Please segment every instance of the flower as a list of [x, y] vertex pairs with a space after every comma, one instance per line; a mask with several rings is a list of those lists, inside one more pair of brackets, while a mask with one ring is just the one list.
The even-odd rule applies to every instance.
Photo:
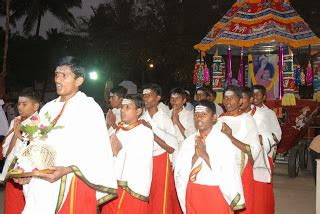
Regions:
[[24, 125], [21, 126], [21, 128], [24, 134], [27, 136], [25, 140], [37, 141], [38, 140], [45, 140], [50, 132], [53, 130], [62, 128], [62, 126], [55, 126], [55, 125], [51, 119], [51, 118], [48, 112], [45, 113], [44, 121], [41, 121], [40, 123], [40, 118], [36, 116], [33, 116], [29, 119], [31, 119], [31, 123]]

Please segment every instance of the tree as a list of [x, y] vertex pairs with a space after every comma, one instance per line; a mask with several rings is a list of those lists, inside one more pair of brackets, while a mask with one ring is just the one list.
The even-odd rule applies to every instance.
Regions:
[[3, 97], [5, 94], [5, 80], [7, 72], [7, 64], [8, 48], [9, 40], [9, 36], [10, 12], [10, 6], [11, 0], [6, 0], [6, 20], [4, 32], [5, 34], [4, 45], [3, 56], [2, 67], [2, 71], [0, 74], [0, 97]]
[[17, 19], [23, 18], [25, 15], [26, 17], [23, 24], [24, 33], [29, 34], [32, 30], [36, 23], [36, 36], [39, 36], [40, 29], [42, 17], [49, 11], [59, 20], [64, 23], [74, 26], [75, 20], [73, 14], [69, 10], [72, 8], [77, 7], [81, 8], [82, 0], [32, 0], [34, 1], [26, 0], [12, 0], [12, 8], [13, 16]]

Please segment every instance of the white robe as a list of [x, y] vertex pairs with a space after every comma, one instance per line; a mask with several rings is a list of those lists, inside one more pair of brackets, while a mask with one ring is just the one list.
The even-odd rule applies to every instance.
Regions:
[[205, 140], [206, 144], [206, 150], [209, 156], [211, 168], [211, 170], [202, 158], [198, 158], [198, 159], [192, 168], [192, 160], [195, 150], [195, 137], [198, 133], [193, 134], [186, 139], [183, 144], [177, 158], [175, 172], [175, 181], [179, 202], [184, 213], [186, 213], [186, 193], [190, 172], [202, 162], [202, 169], [197, 175], [195, 183], [204, 185], [215, 186], [219, 186], [223, 196], [229, 205], [238, 194], [240, 195], [240, 199], [237, 204], [238, 207], [245, 204], [242, 186], [240, 173], [237, 167], [237, 164], [235, 158], [235, 151], [232, 143], [228, 137], [221, 132], [221, 126], [214, 125], [211, 131]]
[[[6, 155], [12, 139], [14, 135], [14, 132], [11, 133], [11, 134], [7, 136], [5, 141], [3, 145], [2, 144], [3, 150], [3, 157], [5, 157], [7, 158], [6, 159], [2, 172], [0, 175], [0, 181], [4, 181], [6, 177], [8, 170], [13, 160], [17, 154], [18, 153], [24, 149], [25, 147], [21, 140], [19, 139], [17, 139], [15, 145], [12, 149], [12, 150], [7, 157], [6, 157]], [[31, 121], [30, 117], [31, 118], [33, 116], [38, 116], [38, 114], [36, 111], [34, 114], [25, 120], [21, 122], [21, 125], [25, 125], [30, 123]], [[10, 124], [9, 130], [11, 130], [13, 128], [14, 124], [14, 120], [12, 120]]]
[[4, 104], [4, 102], [1, 98], [0, 100], [0, 136], [5, 136], [8, 131], [9, 126], [8, 121], [6, 117], [5, 113], [2, 107]]
[[[178, 143], [176, 138], [176, 134], [174, 126], [171, 120], [167, 114], [160, 109], [158, 109], [158, 111], [154, 114], [152, 118], [151, 117], [147, 109], [142, 115], [141, 119], [143, 119], [147, 122], [149, 122], [152, 127], [152, 131], [168, 145], [174, 149], [175, 150], [179, 149], [178, 148]], [[154, 141], [153, 152], [153, 156], [158, 156], [166, 152], [156, 141]]]
[[153, 156], [153, 139], [154, 141], [153, 133], [150, 129], [141, 124], [136, 127], [132, 129], [127, 131], [120, 129], [116, 133], [116, 135], [120, 142], [121, 142], [122, 148], [115, 159], [116, 176], [118, 181], [127, 182], [127, 186], [134, 192], [145, 197], [149, 196], [150, 189], [152, 178]]
[[[115, 119], [115, 124], [118, 125], [121, 121], [121, 108], [114, 108], [111, 110], [112, 112], [115, 116], [116, 120]], [[111, 135], [113, 133], [114, 129], [111, 125], [108, 130], [109, 135]], [[107, 120], [107, 115], [106, 117], [106, 122]]]
[[252, 115], [253, 113], [253, 117], [256, 123], [259, 135], [261, 135], [262, 139], [261, 151], [258, 156], [254, 164], [253, 169], [254, 180], [261, 182], [270, 183], [271, 181], [271, 171], [267, 153], [264, 145], [269, 145], [270, 140], [273, 140], [271, 132], [268, 127], [267, 124], [268, 119], [264, 113], [260, 110], [256, 108], [255, 112], [250, 111], [249, 114]]
[[[251, 154], [254, 161], [256, 160], [261, 150], [261, 146], [260, 146], [257, 127], [255, 122], [252, 116], [246, 113], [244, 113], [238, 116], [220, 116], [218, 119], [219, 121], [224, 122], [232, 129], [232, 135], [238, 140], [245, 144], [249, 145]], [[241, 156], [242, 151], [234, 145], [234, 149], [236, 150], [236, 160], [238, 164], [239, 170], [241, 170], [242, 171], [245, 167], [248, 161], [248, 156], [246, 153], [243, 166], [240, 164], [242, 163], [241, 158], [242, 154]]]
[[[261, 108], [257, 107], [263, 114], [265, 114], [268, 119], [266, 124], [271, 132], [272, 133], [276, 136], [277, 140], [280, 142], [282, 135], [282, 131], [276, 115], [274, 111], [268, 108], [267, 106], [263, 105]], [[270, 140], [269, 144], [264, 144], [264, 148], [266, 151], [269, 157], [273, 158], [276, 152], [277, 145], [277, 142], [273, 140], [273, 137], [272, 140]]]
[[214, 103], [216, 107], [216, 114], [218, 118], [223, 112], [224, 114], [224, 111], [222, 107], [218, 104], [214, 102]]
[[[196, 131], [194, 120], [194, 115], [193, 111], [189, 111], [185, 109], [187, 108], [183, 108], [178, 114], [179, 116], [179, 120], [182, 125], [185, 129], [184, 133], [181, 133], [180, 129], [179, 128], [176, 124], [174, 124], [176, 136], [178, 144], [178, 148], [174, 153], [172, 158], [173, 166], [176, 158], [184, 140], [192, 134], [194, 134]], [[170, 119], [172, 116], [172, 110], [170, 110], [169, 115]]]
[[[112, 197], [109, 192], [116, 192], [117, 186], [114, 169], [112, 152], [107, 130], [105, 123], [104, 115], [100, 107], [92, 98], [88, 97], [83, 92], [77, 92], [66, 104], [64, 111], [55, 126], [63, 126], [63, 128], [54, 130], [49, 133], [45, 143], [57, 151], [56, 162], [56, 166], [76, 166], [90, 184], [100, 185], [109, 188], [107, 192], [104, 192], [96, 191], [96, 198], [100, 199], [106, 196]], [[44, 180], [36, 178], [32, 178], [29, 184], [29, 189], [25, 194], [26, 204], [23, 214], [54, 213], [56, 208], [61, 179], [53, 183], [50, 183]], [[59, 98], [48, 103], [40, 110], [40, 121], [44, 116], [47, 111], [53, 120], [59, 114], [64, 104]], [[73, 172], [67, 175], [66, 185], [63, 202], [68, 194], [71, 181], [74, 174]]]

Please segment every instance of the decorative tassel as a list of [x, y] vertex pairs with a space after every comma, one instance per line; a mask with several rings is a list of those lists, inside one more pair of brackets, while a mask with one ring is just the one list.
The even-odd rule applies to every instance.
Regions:
[[300, 65], [296, 65], [295, 74], [295, 83], [298, 88], [301, 84], [301, 69]]
[[210, 78], [209, 69], [206, 63], [204, 64], [203, 75], [203, 80], [205, 85], [209, 85], [210, 83]]
[[227, 85], [232, 85], [232, 66], [231, 68], [232, 64], [232, 55], [231, 48], [229, 45], [228, 50], [228, 63], [227, 70], [228, 68], [227, 73]]
[[303, 70], [302, 70], [300, 74], [301, 84], [301, 86], [304, 86], [305, 84], [305, 74]]
[[283, 48], [282, 44], [280, 44], [279, 49], [279, 99], [282, 100], [283, 94]]
[[244, 69], [243, 54], [243, 47], [241, 50], [240, 63], [240, 65], [238, 75], [238, 79], [237, 84], [239, 87], [243, 87], [244, 85], [244, 72], [243, 67]]
[[309, 60], [308, 65], [308, 66], [306, 70], [306, 82], [307, 86], [312, 86], [313, 77], [311, 64]]
[[196, 60], [195, 68], [194, 68], [193, 83], [194, 85], [198, 85], [199, 81], [198, 76], [198, 72], [200, 68], [200, 61], [198, 60]]

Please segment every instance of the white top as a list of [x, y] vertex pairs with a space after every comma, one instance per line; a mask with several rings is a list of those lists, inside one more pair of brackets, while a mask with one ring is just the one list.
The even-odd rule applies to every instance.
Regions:
[[[221, 121], [221, 122], [225, 122], [232, 130], [232, 135], [238, 140], [245, 144], [249, 145], [250, 147], [250, 151], [252, 155], [254, 161], [255, 161], [259, 154], [261, 150], [261, 146], [260, 146], [257, 127], [253, 117], [246, 113], [244, 113], [238, 116], [221, 116], [217, 119]], [[242, 170], [244, 169], [247, 163], [248, 159], [248, 155], [246, 153], [245, 157], [245, 161], [243, 167], [243, 169], [241, 165], [241, 155], [242, 151], [235, 146], [234, 147], [235, 151], [236, 149], [236, 159], [239, 169]]]
[[170, 110], [169, 107], [162, 102], [159, 102], [157, 107], [159, 108], [157, 109], [160, 109], [164, 112], [168, 114]]
[[186, 102], [186, 104], [185, 109], [189, 111], [193, 111], [194, 110], [194, 106], [189, 102]]
[[[2, 144], [3, 149], [2, 154], [3, 152], [3, 157], [5, 157], [7, 158], [6, 159], [2, 172], [0, 175], [0, 181], [2, 181], [4, 180], [6, 176], [10, 165], [16, 155], [25, 148], [24, 144], [22, 142], [19, 138], [17, 139], [15, 145], [12, 149], [12, 150], [7, 157], [6, 157], [6, 155], [12, 139], [14, 135], [14, 132], [11, 133], [11, 134], [7, 136], [3, 145]], [[21, 125], [25, 125], [31, 123], [31, 119], [29, 119], [33, 116], [37, 116], [38, 118], [38, 114], [36, 111], [34, 114], [25, 120], [21, 122]], [[10, 124], [10, 126], [9, 130], [11, 130], [14, 126], [14, 120], [12, 120]]]
[[[174, 149], [178, 149], [178, 143], [176, 137], [175, 129], [173, 124], [171, 120], [167, 114], [160, 109], [157, 110], [159, 111], [155, 113], [151, 119], [151, 117], [147, 109], [140, 118], [143, 119], [148, 122], [149, 122], [152, 127], [152, 131], [167, 144]], [[153, 148], [153, 156], [158, 156], [166, 152], [163, 148], [158, 145], [158, 143], [154, 141]]]
[[[172, 157], [172, 159], [173, 165], [174, 165], [176, 157], [177, 157], [180, 147], [181, 148], [183, 141], [184, 143], [185, 138], [189, 137], [190, 135], [195, 133], [196, 131], [194, 120], [194, 113], [195, 112], [186, 110], [186, 108], [184, 108], [178, 113], [180, 122], [183, 126], [185, 129], [184, 133], [182, 133], [176, 124], [174, 124], [176, 136], [178, 144], [178, 148], [174, 153]], [[172, 110], [170, 110], [169, 115], [170, 119], [172, 116]]]
[[261, 135], [263, 145], [260, 144], [261, 148], [261, 150], [254, 164], [253, 169], [254, 180], [261, 182], [270, 183], [271, 181], [271, 172], [270, 165], [268, 159], [267, 151], [265, 149], [265, 145], [267, 146], [269, 145], [269, 141], [272, 141], [272, 135], [267, 125], [268, 121], [268, 119], [264, 113], [260, 110], [256, 107], [254, 111], [253, 108], [248, 114], [252, 115], [256, 123], [258, 131], [258, 134]]
[[[76, 166], [86, 179], [90, 183], [103, 186], [115, 191], [117, 188], [117, 184], [114, 173], [113, 158], [111, 147], [103, 113], [100, 107], [92, 98], [88, 97], [82, 92], [78, 92], [66, 103], [64, 111], [55, 126], [63, 126], [63, 128], [54, 130], [49, 133], [45, 143], [55, 149], [57, 154], [56, 159], [56, 166]], [[28, 191], [24, 191], [26, 204], [23, 213], [25, 214], [46, 213], [50, 214], [55, 212], [61, 180], [51, 183], [41, 179], [36, 178], [32, 178], [29, 184]], [[40, 110], [40, 122], [47, 111], [52, 120], [60, 113], [64, 103], [60, 101], [60, 97], [48, 103]], [[65, 190], [63, 202], [68, 194], [71, 181], [74, 173], [69, 173], [67, 177]], [[110, 194], [101, 192], [97, 190], [96, 194], [97, 200]]]
[[[282, 131], [278, 120], [276, 115], [274, 111], [268, 108], [267, 106], [263, 105], [261, 108], [257, 107], [263, 114], [265, 114], [268, 119], [267, 121], [267, 125], [270, 131], [275, 135], [279, 142], [281, 139], [282, 135]], [[264, 145], [265, 147], [265, 149], [269, 157], [273, 157], [275, 154], [273, 153], [276, 153], [276, 146], [273, 146], [277, 143], [272, 139], [269, 145]]]
[[224, 114], [224, 111], [222, 107], [218, 104], [214, 102], [214, 103], [216, 107], [216, 114], [218, 118], [223, 112]]
[[9, 128], [9, 124], [4, 111], [2, 107], [4, 104], [4, 102], [1, 98], [0, 101], [0, 136], [5, 136], [7, 133]]
[[[206, 144], [206, 150], [209, 156], [211, 169], [202, 158], [199, 158], [192, 167], [192, 160], [195, 150], [195, 137], [198, 133], [193, 134], [186, 139], [182, 145], [181, 149], [176, 162], [175, 175], [175, 182], [178, 196], [181, 207], [184, 213], [186, 213], [186, 209], [185, 204], [187, 184], [188, 184], [191, 171], [202, 163], [202, 167], [200, 171], [197, 175], [195, 183], [210, 186], [219, 186], [223, 196], [229, 205], [238, 194], [240, 194], [240, 199], [237, 205], [242, 205], [245, 203], [240, 175], [235, 158], [235, 151], [232, 143], [227, 136], [220, 131], [221, 126], [214, 125], [211, 131], [205, 140]], [[209, 203], [210, 203], [209, 199], [205, 199]]]
[[120, 129], [116, 133], [116, 135], [120, 142], [121, 142], [122, 148], [115, 159], [116, 176], [118, 181], [122, 181], [127, 182], [128, 187], [134, 192], [146, 197], [150, 196], [149, 195], [152, 178], [153, 156], [153, 132], [148, 128], [141, 124], [136, 127], [132, 129], [127, 131]]
[[[114, 115], [115, 115], [116, 119], [115, 122], [117, 126], [121, 121], [121, 108], [114, 108], [111, 110]], [[111, 125], [108, 130], [109, 135], [111, 135], [113, 133], [114, 129]], [[106, 122], [107, 120], [107, 115], [106, 117]]]

